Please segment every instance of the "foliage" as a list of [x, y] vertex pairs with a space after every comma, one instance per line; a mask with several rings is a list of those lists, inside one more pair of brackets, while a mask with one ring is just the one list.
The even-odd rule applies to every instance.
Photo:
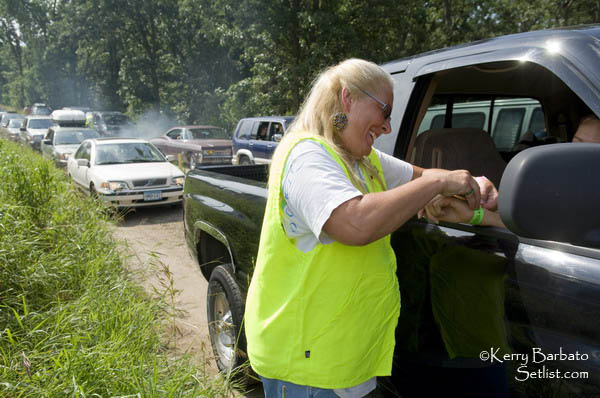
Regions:
[[0, 174], [3, 182], [0, 186], [0, 353], [0, 396], [14, 397], [111, 396], [220, 397], [229, 395], [224, 382], [213, 380], [186, 358], [169, 358], [167, 348], [159, 339], [160, 330], [167, 326], [162, 302], [148, 299], [141, 290], [129, 279], [110, 231], [110, 222], [103, 207], [89, 198], [80, 196], [68, 182], [66, 175], [38, 155], [13, 143], [0, 140]]
[[138, 116], [149, 110], [160, 113], [173, 114], [183, 123], [210, 123], [232, 128], [240, 117], [274, 114], [294, 114], [298, 109], [315, 74], [323, 68], [349, 57], [360, 57], [380, 63], [438, 48], [515, 32], [596, 22], [600, 20], [600, 4], [595, 0], [436, 0], [399, 2], [391, 0], [155, 0], [0, 0], [0, 102], [19, 107], [42, 100], [54, 106], [85, 105], [98, 109], [127, 111], [131, 116]]

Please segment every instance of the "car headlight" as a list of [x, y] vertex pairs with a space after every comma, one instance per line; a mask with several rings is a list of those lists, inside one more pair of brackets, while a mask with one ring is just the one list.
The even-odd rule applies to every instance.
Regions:
[[61, 160], [67, 161], [71, 155], [70, 153], [61, 153], [61, 155], [60, 153], [58, 157], [60, 161]]
[[181, 177], [175, 177], [174, 180], [175, 184], [183, 186], [185, 181], [185, 177], [183, 176], [179, 176]]
[[126, 190], [128, 189], [128, 185], [124, 182], [116, 181], [111, 181], [107, 182], [104, 182], [101, 184], [101, 188], [107, 190], [115, 192], [117, 191]]

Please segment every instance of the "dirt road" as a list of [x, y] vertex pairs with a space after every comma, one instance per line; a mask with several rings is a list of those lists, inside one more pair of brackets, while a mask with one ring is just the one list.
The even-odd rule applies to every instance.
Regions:
[[[197, 361], [198, 366], [206, 368], [209, 374], [218, 374], [209, 339], [206, 314], [206, 300], [207, 282], [202, 275], [196, 263], [188, 253], [184, 237], [181, 207], [159, 207], [155, 208], [142, 208], [125, 215], [124, 219], [118, 223], [114, 236], [126, 243], [125, 251], [130, 253], [128, 264], [132, 269], [141, 271], [136, 278], [152, 295], [154, 287], [160, 291], [165, 291], [165, 286], [172, 282], [174, 289], [179, 292], [176, 296], [176, 307], [179, 312], [176, 322], [176, 343], [177, 351], [191, 353]], [[245, 394], [246, 398], [262, 398], [262, 393], [259, 384], [255, 391]]]

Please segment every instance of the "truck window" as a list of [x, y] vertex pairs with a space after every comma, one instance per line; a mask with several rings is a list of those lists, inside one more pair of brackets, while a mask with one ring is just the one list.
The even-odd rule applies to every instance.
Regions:
[[[485, 119], [485, 114], [482, 112], [460, 113], [453, 112], [452, 119], [452, 126], [455, 128], [475, 128], [484, 129]], [[443, 128], [444, 126], [445, 115], [438, 115], [433, 118], [431, 125], [431, 128]]]
[[[463, 95], [439, 95], [433, 97], [431, 104], [428, 108], [418, 129], [418, 135], [429, 129], [452, 128], [474, 128], [489, 131], [491, 126], [492, 137], [496, 148], [500, 151], [511, 151], [525, 131], [530, 131], [534, 133], [545, 134], [545, 124], [543, 110], [539, 101], [533, 98], [505, 97], [471, 97]], [[452, 114], [450, 126], [445, 126], [448, 101], [452, 101]], [[493, 118], [489, 119], [493, 112]]]
[[282, 124], [277, 122], [272, 122], [274, 123], [271, 123], [270, 129], [268, 137], [268, 140], [273, 140], [273, 136], [276, 134], [280, 134], [283, 135], [283, 128]]
[[522, 128], [524, 115], [525, 115], [525, 107], [520, 108], [508, 109], [500, 109], [494, 127], [492, 136], [497, 149], [507, 151], [512, 149], [519, 139]]
[[240, 122], [240, 126], [238, 130], [237, 137], [237, 138], [244, 139], [250, 139], [252, 127], [252, 121], [248, 120], [244, 120]]
[[527, 129], [536, 135], [544, 136], [546, 128], [545, 127], [544, 115], [543, 111], [541, 107], [538, 107], [533, 110], [529, 125]]

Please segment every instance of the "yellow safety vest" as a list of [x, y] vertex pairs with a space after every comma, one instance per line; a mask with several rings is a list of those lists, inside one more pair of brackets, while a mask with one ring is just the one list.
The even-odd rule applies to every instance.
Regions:
[[[400, 294], [396, 273], [396, 260], [388, 236], [365, 246], [350, 246], [335, 242], [327, 245], [319, 244], [308, 253], [301, 252], [283, 230], [281, 217], [283, 202], [281, 184], [284, 165], [291, 149], [302, 140], [309, 139], [320, 142], [343, 169], [348, 177], [349, 172], [340, 157], [317, 135], [299, 134], [293, 138], [281, 143], [285, 155], [272, 163], [268, 187], [268, 197], [255, 269], [248, 291], [245, 314], [245, 328], [251, 366], [261, 376], [327, 389], [353, 387], [375, 376], [390, 375], [395, 342], [394, 335], [400, 309]], [[374, 179], [365, 182], [369, 192], [386, 190]], [[383, 174], [377, 154], [372, 150], [369, 157], [382, 177]]]

